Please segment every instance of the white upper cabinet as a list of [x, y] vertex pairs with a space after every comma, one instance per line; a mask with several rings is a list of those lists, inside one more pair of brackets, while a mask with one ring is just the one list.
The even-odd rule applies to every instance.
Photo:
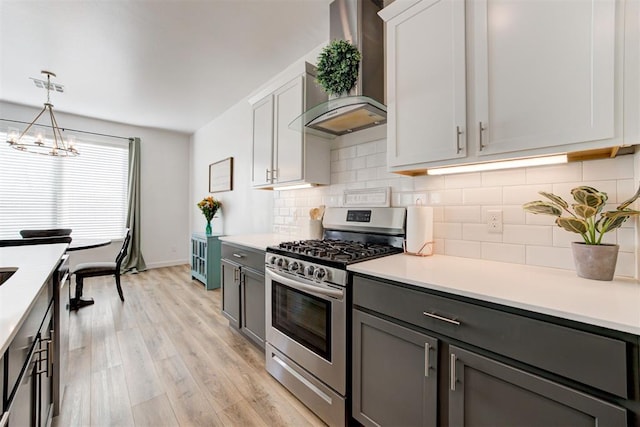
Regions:
[[303, 130], [289, 128], [290, 123], [304, 112], [308, 108], [326, 99], [326, 95], [316, 86], [312, 73], [313, 67], [307, 64], [306, 72], [294, 77], [257, 102], [253, 106], [253, 146], [252, 183], [254, 187], [271, 189], [282, 185], [313, 184], [330, 184], [330, 146], [328, 142]]
[[640, 116], [638, 72], [640, 61], [638, 18], [638, 1], [611, 0], [396, 0], [378, 14], [386, 21], [388, 128], [388, 165], [390, 171], [411, 174], [420, 173], [429, 167], [567, 152], [572, 152], [639, 143], [640, 125], [628, 125]]
[[253, 154], [252, 175], [251, 180], [253, 186], [261, 186], [271, 184], [271, 175], [273, 167], [273, 96], [269, 95], [253, 106]]
[[616, 0], [555, 0], [551, 1], [491, 0], [474, 0], [474, 18], [473, 22], [476, 126], [478, 127], [478, 151], [480, 155], [511, 152], [592, 141], [613, 139], [616, 135], [615, 123], [616, 35]]
[[304, 166], [303, 157], [304, 133], [297, 130], [289, 129], [289, 123], [301, 114], [304, 108], [303, 77], [300, 75], [274, 93], [275, 117], [275, 139], [274, 150], [276, 154], [275, 160], [274, 179], [280, 183], [284, 183], [303, 179]]
[[460, 158], [466, 156], [466, 95], [465, 72], [465, 3], [458, 0], [425, 0], [417, 2], [396, 2], [379, 13], [387, 22], [386, 31], [387, 62], [388, 146], [388, 166], [401, 167], [421, 162]]

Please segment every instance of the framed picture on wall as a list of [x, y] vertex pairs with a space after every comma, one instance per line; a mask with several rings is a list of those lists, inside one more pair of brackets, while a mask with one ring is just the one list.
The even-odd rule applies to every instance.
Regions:
[[231, 191], [233, 188], [233, 157], [230, 157], [223, 160], [210, 164], [209, 169], [209, 192], [211, 193], [227, 191]]

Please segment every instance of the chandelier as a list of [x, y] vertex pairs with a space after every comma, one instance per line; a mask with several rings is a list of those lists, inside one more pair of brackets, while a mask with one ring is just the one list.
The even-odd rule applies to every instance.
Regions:
[[[7, 143], [13, 148], [20, 151], [58, 157], [71, 157], [79, 154], [74, 146], [74, 142], [72, 138], [65, 140], [62, 136], [62, 131], [58, 124], [53, 112], [53, 106], [50, 102], [50, 91], [54, 89], [59, 92], [63, 92], [63, 86], [58, 84], [51, 83], [51, 77], [57, 77], [53, 72], [42, 70], [41, 73], [46, 76], [46, 81], [32, 78], [37, 87], [46, 88], [47, 92], [47, 100], [44, 104], [44, 108], [19, 136], [17, 131], [10, 131], [8, 134]], [[37, 131], [32, 135], [27, 133], [47, 110], [50, 118], [51, 125], [50, 126], [53, 136], [47, 135], [41, 131]]]

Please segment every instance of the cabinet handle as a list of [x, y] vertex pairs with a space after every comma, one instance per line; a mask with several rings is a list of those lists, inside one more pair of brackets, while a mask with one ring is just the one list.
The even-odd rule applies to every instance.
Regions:
[[436, 314], [427, 312], [423, 312], [423, 315], [429, 317], [439, 320], [456, 325], [457, 326], [461, 325], [462, 324], [458, 320], [452, 319], [446, 317], [440, 316]]
[[480, 120], [479, 125], [479, 151], [484, 151], [482, 150], [486, 147], [485, 146], [483, 142], [483, 131], [486, 130], [486, 127], [484, 127], [482, 122]]
[[268, 182], [271, 181], [270, 174], [271, 171], [268, 169], [266, 169], [266, 179], [264, 179]]
[[277, 181], [278, 179], [279, 173], [279, 169], [276, 169], [272, 170], [272, 175], [273, 181]]
[[457, 149], [456, 153], [459, 154], [462, 150], [462, 148], [460, 146], [460, 137], [463, 132], [461, 131], [460, 126], [456, 126], [456, 149]]
[[233, 256], [237, 258], [244, 258], [244, 255], [242, 254], [233, 253]]
[[450, 387], [451, 391], [455, 391], [456, 385], [456, 363], [457, 359], [456, 355], [453, 353], [451, 354], [450, 369]]
[[235, 283], [239, 283], [239, 274], [240, 270], [238, 269], [234, 269], [234, 281]]
[[425, 343], [425, 371], [424, 375], [425, 377], [429, 377], [429, 368], [430, 370], [429, 355], [430, 347], [429, 343]]

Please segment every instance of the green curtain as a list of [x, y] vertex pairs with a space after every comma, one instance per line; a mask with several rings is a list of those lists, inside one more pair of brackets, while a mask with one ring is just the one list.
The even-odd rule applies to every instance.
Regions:
[[134, 272], [146, 270], [146, 265], [141, 251], [140, 210], [140, 138], [131, 138], [129, 145], [129, 165], [128, 188], [128, 212], [126, 225], [131, 231], [131, 244], [127, 255], [123, 261], [121, 272], [130, 271]]

